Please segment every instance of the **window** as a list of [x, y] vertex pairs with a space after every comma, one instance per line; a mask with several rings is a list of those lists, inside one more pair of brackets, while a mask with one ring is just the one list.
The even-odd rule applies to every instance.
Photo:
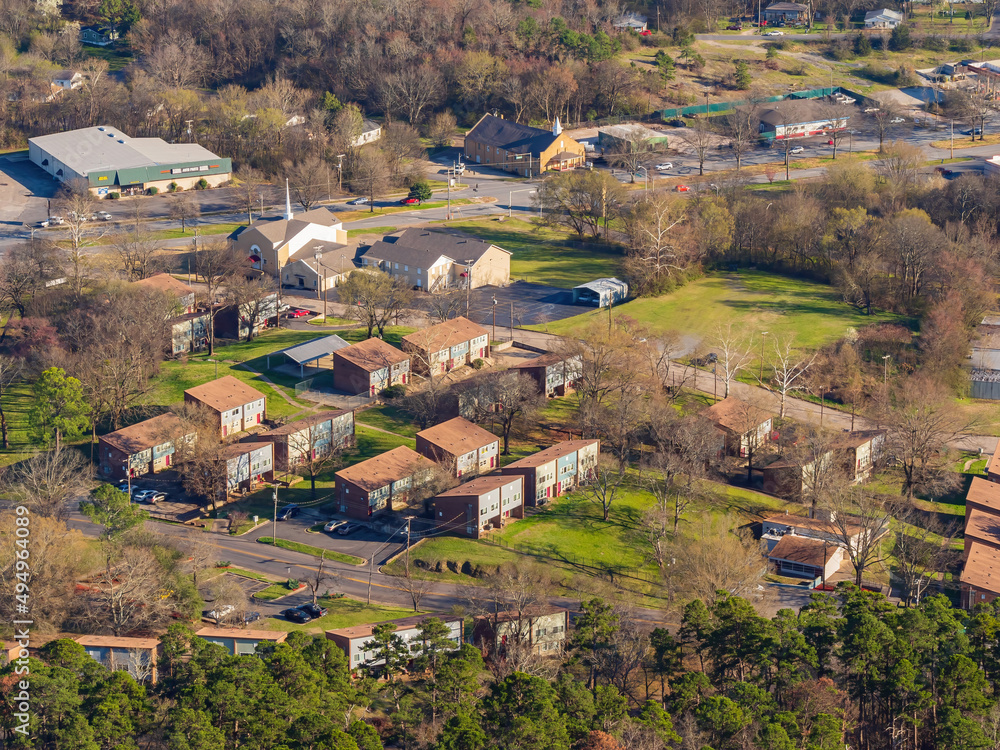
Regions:
[[404, 264], [404, 272], [408, 272], [408, 265]]
[[395, 269], [398, 270], [399, 268], [399, 264], [397, 263], [395, 263]]
[[417, 275], [421, 275], [422, 271], [422, 270], [419, 266], [417, 269]]

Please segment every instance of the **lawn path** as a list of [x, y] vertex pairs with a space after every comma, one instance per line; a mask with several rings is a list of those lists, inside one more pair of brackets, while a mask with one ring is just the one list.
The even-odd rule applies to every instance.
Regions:
[[[272, 381], [266, 376], [251, 367], [245, 363], [238, 363], [233, 367], [238, 367], [257, 375], [263, 382], [267, 384], [291, 406], [301, 409], [302, 405], [294, 401], [285, 393], [283, 389]], [[302, 410], [307, 411], [308, 409]]]

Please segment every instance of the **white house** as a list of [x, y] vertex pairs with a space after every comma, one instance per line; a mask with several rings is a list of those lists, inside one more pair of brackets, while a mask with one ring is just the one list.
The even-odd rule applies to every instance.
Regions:
[[360, 147], [368, 143], [371, 143], [380, 140], [382, 133], [382, 127], [377, 123], [369, 119], [365, 118], [362, 124], [362, 133], [350, 143], [355, 147]]
[[867, 12], [864, 19], [864, 26], [869, 29], [876, 28], [894, 28], [904, 21], [903, 15], [897, 11], [889, 9], [883, 8]]
[[80, 72], [72, 70], [61, 70], [54, 74], [51, 80], [53, 85], [57, 86], [62, 89], [75, 89], [83, 86], [84, 77]]

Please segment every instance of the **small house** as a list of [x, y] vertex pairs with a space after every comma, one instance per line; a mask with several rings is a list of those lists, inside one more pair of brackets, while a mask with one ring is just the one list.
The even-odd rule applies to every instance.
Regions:
[[73, 639], [83, 647], [86, 654], [112, 671], [127, 671], [137, 682], [155, 684], [158, 678], [157, 665], [162, 645], [157, 638], [148, 638], [94, 635], [82, 635]]
[[590, 480], [596, 476], [600, 445], [599, 439], [564, 441], [507, 465], [500, 470], [503, 475], [521, 475], [524, 479], [525, 504], [532, 506], [540, 506]]
[[1000, 595], [1000, 557], [995, 549], [974, 540], [967, 548], [960, 580], [961, 594], [961, 606], [970, 611], [978, 604], [988, 604]]
[[488, 473], [499, 466], [499, 437], [459, 416], [416, 433], [416, 451], [444, 467], [454, 467], [455, 476], [459, 478]]
[[67, 90], [79, 88], [83, 85], [84, 77], [79, 71], [69, 70], [61, 70], [54, 74], [51, 79], [53, 85], [61, 89]]
[[255, 654], [259, 645], [263, 643], [279, 644], [285, 642], [288, 632], [254, 629], [203, 627], [194, 634], [210, 643], [224, 647], [232, 655], [250, 655]]
[[168, 273], [160, 273], [132, 283], [130, 287], [145, 290], [152, 290], [164, 294], [169, 298], [176, 301], [178, 315], [192, 313], [195, 309], [195, 294], [194, 290]]
[[382, 135], [382, 126], [376, 122], [365, 117], [362, 121], [361, 133], [350, 142], [353, 147], [358, 148], [366, 144], [378, 141]]
[[186, 404], [200, 405], [215, 414], [221, 438], [228, 437], [262, 423], [266, 416], [266, 400], [263, 394], [240, 380], [232, 376], [225, 376], [184, 391], [184, 400]]
[[490, 356], [489, 334], [487, 330], [463, 317], [460, 316], [412, 333], [402, 338], [402, 349], [413, 356], [415, 371], [425, 374], [434, 375], [443, 374], [463, 365], [470, 364], [476, 359], [486, 358]]
[[825, 580], [837, 573], [844, 560], [845, 551], [843, 547], [827, 540], [788, 534], [780, 539], [768, 553], [768, 559], [779, 575], [802, 577], [812, 579], [821, 578]]
[[242, 442], [266, 442], [274, 444], [274, 462], [278, 470], [287, 472], [304, 463], [318, 459], [337, 451], [353, 446], [355, 438], [355, 420], [353, 410], [339, 410], [316, 413], [267, 431], [254, 434], [243, 438]]
[[453, 531], [460, 535], [477, 539], [490, 530], [503, 528], [510, 520], [524, 518], [523, 494], [524, 478], [520, 475], [491, 475], [477, 478], [435, 496], [433, 508], [437, 529]]
[[373, 397], [390, 386], [399, 384], [406, 385], [409, 381], [411, 360], [409, 355], [378, 338], [371, 338], [353, 345], [333, 351], [334, 387], [349, 394], [361, 394]]
[[582, 374], [582, 359], [577, 355], [568, 355], [555, 352], [550, 352], [512, 365], [511, 369], [520, 371], [532, 377], [538, 384], [541, 391], [548, 397], [558, 397], [565, 396], [572, 392], [575, 384]]
[[746, 457], [766, 442], [772, 429], [772, 414], [752, 404], [730, 396], [708, 408], [703, 413], [717, 428], [725, 434], [725, 450], [728, 455]]
[[572, 291], [573, 297], [573, 304], [593, 306], [600, 308], [621, 303], [628, 297], [628, 284], [616, 278], [602, 278], [573, 287]]
[[87, 45], [103, 47], [109, 46], [119, 39], [119, 32], [113, 28], [96, 26], [83, 26], [80, 30], [80, 42]]
[[472, 643], [482, 649], [488, 659], [503, 659], [508, 648], [519, 645], [538, 655], [559, 655], [565, 646], [568, 634], [569, 620], [569, 610], [555, 607], [541, 606], [519, 611], [508, 610], [475, 617]]
[[867, 29], [893, 29], [904, 21], [903, 15], [897, 11], [885, 8], [868, 11], [865, 15], [864, 20], [864, 27]]
[[339, 471], [335, 475], [335, 495], [341, 512], [353, 518], [366, 520], [379, 513], [406, 506], [413, 486], [424, 481], [435, 468], [435, 463], [405, 446], [400, 446], [387, 452]]
[[789, 23], [806, 23], [809, 19], [809, 6], [791, 2], [775, 2], [767, 6], [762, 13], [763, 21], [770, 25]]
[[[376, 623], [371, 623], [344, 628], [326, 631], [326, 638], [334, 642], [345, 654], [352, 672], [360, 668], [377, 666], [383, 663], [372, 646], [371, 640], [375, 626], [391, 624], [394, 628], [394, 634], [406, 643], [413, 659], [420, 656], [425, 648], [420, 635], [421, 625], [431, 617], [424, 615], [419, 615]], [[448, 630], [448, 638], [451, 642], [450, 649], [459, 649], [463, 640], [463, 618], [442, 616], [438, 617]]]
[[614, 20], [613, 26], [616, 30], [623, 31], [632, 31], [640, 33], [647, 30], [648, 19], [644, 16], [636, 13], [626, 13]]
[[185, 426], [177, 416], [168, 412], [99, 437], [98, 446], [100, 474], [113, 479], [137, 478], [169, 469], [178, 444], [193, 438], [194, 434], [185, 434]]
[[844, 111], [832, 112], [821, 103], [813, 100], [784, 100], [773, 104], [761, 110], [759, 118], [759, 131], [763, 137], [777, 140], [798, 137], [821, 135], [831, 130], [841, 130], [847, 127], [851, 115]]

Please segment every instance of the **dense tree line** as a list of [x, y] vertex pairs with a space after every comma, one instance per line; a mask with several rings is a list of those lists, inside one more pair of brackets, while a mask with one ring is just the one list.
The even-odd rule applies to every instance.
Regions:
[[994, 642], [1000, 611], [984, 604], [970, 614], [953, 609], [945, 596], [932, 596], [913, 609], [891, 607], [881, 596], [844, 584], [835, 595], [816, 594], [799, 615], [783, 609], [770, 619], [758, 615], [750, 601], [724, 592], [686, 604], [678, 629], [637, 629], [635, 613], [597, 599], [584, 602], [562, 656], [516, 655], [514, 636], [501, 653], [469, 644], [452, 651], [447, 629], [437, 618], [426, 618], [419, 632], [424, 653], [406, 669], [412, 653], [390, 627], [375, 627], [371, 647], [383, 664], [371, 670], [351, 664], [331, 641], [295, 631], [283, 645], [262, 645], [257, 656], [235, 656], [194, 636], [185, 625], [173, 625], [163, 637], [157, 685], [140, 684], [123, 672], [110, 672], [69, 641], [52, 641], [31, 661], [33, 741], [12, 732], [13, 664], [0, 670], [4, 704], [0, 716], [6, 747], [215, 749], [223, 748], [376, 750], [384, 744], [413, 749], [478, 750], [493, 747], [562, 750], [663, 750], [667, 748], [730, 750], [833, 750], [847, 745], [864, 750], [983, 749], [995, 747], [1000, 729], [995, 691], [1000, 670]]

